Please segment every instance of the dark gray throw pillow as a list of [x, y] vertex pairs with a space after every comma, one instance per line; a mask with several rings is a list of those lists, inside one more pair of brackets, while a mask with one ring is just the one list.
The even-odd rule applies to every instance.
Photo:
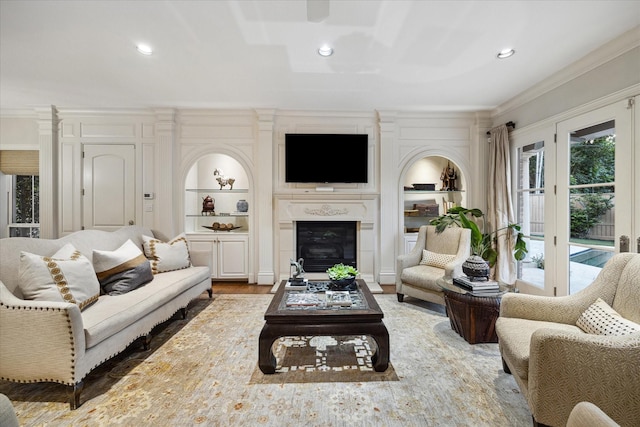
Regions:
[[93, 264], [99, 281], [104, 294], [115, 295], [120, 295], [133, 290], [153, 280], [153, 276], [150, 263], [137, 245], [128, 239], [121, 247], [114, 251], [93, 250]]

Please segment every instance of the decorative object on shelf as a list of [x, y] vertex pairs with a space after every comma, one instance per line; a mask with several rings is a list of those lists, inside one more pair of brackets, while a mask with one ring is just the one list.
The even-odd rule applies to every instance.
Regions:
[[413, 186], [412, 190], [423, 191], [435, 191], [435, 184], [425, 183], [415, 183], [411, 186]]
[[359, 272], [354, 266], [341, 264], [336, 264], [326, 270], [330, 280], [329, 288], [330, 290], [341, 291], [355, 290], [357, 287], [355, 280]]
[[462, 265], [462, 270], [468, 278], [472, 281], [488, 281], [490, 273], [490, 268], [488, 262], [484, 260], [481, 256], [477, 255], [471, 255]]
[[242, 199], [238, 201], [236, 205], [236, 208], [238, 212], [248, 212], [248, 202], [244, 199]]
[[221, 190], [228, 185], [229, 185], [231, 190], [233, 189], [233, 185], [235, 181], [235, 179], [234, 178], [226, 177], [222, 169], [215, 169], [214, 172], [214, 176], [217, 176], [216, 180], [220, 186], [220, 190]]
[[203, 200], [202, 212], [200, 213], [203, 215], [215, 215], [215, 209], [214, 204], [215, 200], [211, 197], [208, 194]]
[[[449, 162], [446, 167], [441, 174], [440, 180], [442, 181], [442, 186], [441, 191], [457, 191], [456, 183], [457, 177], [457, 173], [454, 168], [450, 166]], [[415, 183], [414, 186], [415, 188]]]
[[201, 226], [204, 228], [215, 231], [230, 231], [242, 228], [241, 226], [235, 226], [231, 223], [227, 224], [223, 224], [215, 222], [212, 226]]
[[290, 259], [290, 282], [304, 281], [305, 272], [303, 268], [304, 262], [304, 258], [299, 258], [298, 261], [294, 261], [294, 259]]

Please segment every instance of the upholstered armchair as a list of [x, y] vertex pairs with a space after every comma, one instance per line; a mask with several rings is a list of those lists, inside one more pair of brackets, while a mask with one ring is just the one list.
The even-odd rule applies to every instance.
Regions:
[[604, 267], [593, 283], [579, 293], [560, 297], [548, 297], [511, 293], [502, 296], [500, 315], [495, 325], [505, 372], [512, 373], [528, 404], [535, 425], [565, 426], [573, 407], [581, 401], [591, 402], [622, 426], [637, 426], [640, 418], [640, 322], [640, 254], [616, 254]]
[[416, 244], [410, 252], [397, 258], [396, 279], [396, 289], [398, 301], [403, 302], [405, 295], [444, 305], [444, 295], [442, 289], [436, 282], [441, 277], [451, 278], [462, 275], [462, 264], [470, 255], [471, 234], [469, 229], [454, 227], [447, 228], [440, 234], [436, 233], [434, 226], [422, 226], [419, 230]]

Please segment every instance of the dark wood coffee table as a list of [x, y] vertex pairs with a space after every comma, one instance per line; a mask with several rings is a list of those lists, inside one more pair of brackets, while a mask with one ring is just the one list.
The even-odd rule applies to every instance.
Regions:
[[264, 316], [266, 322], [260, 334], [259, 341], [259, 367], [264, 374], [275, 374], [276, 364], [276, 359], [271, 348], [276, 339], [285, 336], [339, 336], [368, 335], [376, 341], [377, 350], [372, 357], [373, 369], [378, 372], [384, 371], [388, 368], [389, 360], [389, 336], [388, 331], [382, 320], [384, 315], [364, 280], [357, 279], [358, 288], [354, 299], [358, 302], [351, 307], [288, 307], [286, 303], [289, 293], [299, 292], [285, 289], [286, 280], [282, 282]]
[[436, 283], [443, 289], [446, 310], [452, 328], [470, 344], [483, 343], [497, 343], [498, 339], [495, 330], [495, 322], [499, 316], [501, 296], [507, 291], [506, 287], [501, 285], [500, 290], [492, 294], [479, 296], [468, 290], [456, 285], [450, 280], [439, 278]]

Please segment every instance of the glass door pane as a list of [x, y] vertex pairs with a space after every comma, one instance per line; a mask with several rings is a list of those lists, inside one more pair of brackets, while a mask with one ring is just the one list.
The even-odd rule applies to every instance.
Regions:
[[569, 214], [570, 237], [569, 258], [570, 262], [569, 293], [574, 293], [591, 284], [607, 260], [613, 255], [615, 248], [615, 157], [616, 145], [615, 120], [605, 122], [570, 132]]
[[517, 209], [518, 221], [527, 243], [528, 253], [526, 259], [518, 263], [518, 270], [517, 277], [539, 288], [544, 288], [545, 280], [544, 270], [545, 264], [544, 219], [545, 203], [544, 180], [544, 141], [518, 148], [518, 164]]

